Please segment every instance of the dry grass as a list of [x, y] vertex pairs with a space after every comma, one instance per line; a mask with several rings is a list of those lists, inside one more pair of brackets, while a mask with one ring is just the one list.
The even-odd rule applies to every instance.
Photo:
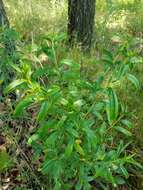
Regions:
[[11, 25], [18, 31], [24, 35], [26, 37], [30, 35], [36, 36], [37, 34], [50, 33], [60, 32], [65, 30], [67, 19], [67, 8], [66, 4], [64, 0], [58, 1], [55, 5], [55, 1], [39, 0], [10, 0], [6, 1], [7, 0], [4, 1], [7, 11], [7, 13], [9, 17]]

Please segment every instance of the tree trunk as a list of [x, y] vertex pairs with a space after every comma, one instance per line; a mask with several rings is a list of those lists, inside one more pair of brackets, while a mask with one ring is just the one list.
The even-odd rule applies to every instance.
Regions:
[[84, 49], [90, 49], [92, 40], [93, 30], [94, 24], [95, 8], [96, 0], [68, 0], [68, 30], [69, 40], [70, 44], [74, 44], [72, 43], [76, 42]]
[[0, 27], [1, 27], [5, 25], [9, 26], [9, 22], [5, 11], [4, 4], [2, 0], [0, 0]]

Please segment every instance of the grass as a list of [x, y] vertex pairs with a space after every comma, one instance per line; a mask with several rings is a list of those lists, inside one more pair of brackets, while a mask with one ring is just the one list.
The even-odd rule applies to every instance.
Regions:
[[18, 0], [14, 1], [12, 0], [8, 0], [10, 1], [5, 1], [5, 6], [6, 6], [10, 21], [12, 25], [16, 30], [22, 34], [25, 39], [29, 38], [33, 38], [37, 35], [45, 33], [53, 33], [58, 32], [65, 31], [67, 19], [67, 6], [66, 6], [64, 1], [57, 1], [56, 6], [54, 1], [50, 1], [42, 0], [43, 1], [35, 0], [29, 0], [23, 1], [25, 0]]
[[[7, 0], [9, 1], [4, 1], [10, 21], [11, 25], [22, 35], [23, 39], [35, 39], [39, 35], [63, 32], [66, 32], [67, 26], [67, 1], [65, 0], [50, 1], [42, 0]], [[135, 0], [121, 1], [122, 0], [114, 1], [103, 1], [97, 0], [96, 7], [95, 28], [95, 32], [93, 36], [93, 49], [104, 47], [108, 47], [111, 42], [111, 38], [116, 35], [127, 37], [127, 35], [142, 37], [143, 15], [142, 13], [143, 3]]]

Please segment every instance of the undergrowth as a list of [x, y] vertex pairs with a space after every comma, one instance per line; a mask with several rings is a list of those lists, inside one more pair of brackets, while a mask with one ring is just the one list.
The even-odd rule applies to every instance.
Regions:
[[[93, 46], [89, 55], [83, 54], [78, 47], [71, 48], [67, 45], [65, 32], [67, 23], [67, 5], [66, 1], [48, 1], [43, 0], [39, 1], [28, 0], [28, 10], [25, 1], [19, 0], [17, 1], [11, 0], [5, 2], [9, 18], [12, 26], [14, 26], [20, 35], [16, 33], [13, 29], [5, 29], [0, 31], [0, 57], [1, 61], [0, 68], [0, 168], [0, 188], [3, 187], [10, 189], [30, 189], [67, 190], [74, 189], [79, 190], [98, 189], [125, 189], [142, 190], [143, 186], [142, 167], [143, 162], [142, 157], [142, 137], [143, 133], [142, 126], [143, 117], [142, 108], [142, 22], [143, 18], [142, 11], [143, 2], [138, 0], [114, 1], [97, 1], [95, 24], [95, 33], [93, 36]], [[7, 52], [5, 46], [9, 40], [17, 46], [12, 56]]]
[[[16, 127], [16, 123], [22, 122], [20, 127], [27, 125], [31, 125], [28, 134], [24, 140], [27, 151], [31, 147], [33, 148], [32, 157], [28, 163], [28, 167], [32, 173], [32, 178], [36, 179], [36, 184], [40, 185], [39, 178], [44, 177], [46, 181], [42, 179], [43, 183], [41, 187], [55, 190], [66, 189], [87, 190], [96, 187], [100, 189], [109, 189], [124, 185], [131, 186], [128, 182], [128, 178], [138, 171], [142, 171], [142, 167], [139, 161], [138, 156], [131, 145], [133, 141], [132, 132], [134, 128], [134, 122], [132, 122], [134, 113], [129, 110], [127, 105], [118, 94], [122, 93], [122, 87], [127, 90], [131, 86], [138, 92], [141, 88], [140, 82], [132, 73], [135, 64], [140, 64], [142, 60], [132, 48], [132, 45], [126, 41], [115, 46], [112, 53], [108, 50], [104, 50], [101, 57], [91, 59], [89, 65], [84, 64], [84, 60], [89, 60], [87, 56], [81, 54], [78, 49], [74, 55], [74, 49], [71, 54], [64, 43], [66, 40], [66, 35], [62, 34], [53, 36], [41, 36], [38, 42], [23, 46], [18, 47], [19, 64], [11, 63], [8, 66], [15, 72], [15, 77], [9, 85], [4, 85], [3, 95], [6, 96], [7, 93], [12, 92], [13, 96], [6, 97], [7, 106], [9, 110], [8, 114], [9, 120], [13, 127]], [[17, 145], [25, 158], [25, 153], [19, 145], [19, 139], [10, 135], [16, 147]], [[6, 164], [9, 156], [5, 150], [1, 154], [5, 159]], [[7, 170], [14, 166], [7, 164], [2, 170]], [[77, 51], [79, 51], [81, 57], [78, 57], [78, 63], [74, 56], [77, 57]], [[16, 161], [11, 160], [15, 166]], [[5, 78], [9, 77], [7, 72]], [[95, 73], [92, 78], [91, 73]], [[16, 97], [16, 103], [13, 98]], [[32, 170], [34, 164], [34, 172]], [[25, 138], [25, 136], [20, 137]]]

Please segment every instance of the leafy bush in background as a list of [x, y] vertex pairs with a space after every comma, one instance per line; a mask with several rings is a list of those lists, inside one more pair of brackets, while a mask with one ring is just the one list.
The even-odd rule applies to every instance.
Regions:
[[9, 68], [11, 67], [11, 64], [17, 60], [18, 60], [18, 53], [19, 52], [15, 51], [15, 45], [16, 40], [18, 42], [19, 37], [17, 32], [11, 28], [1, 28], [0, 31], [0, 57], [1, 61], [0, 68], [0, 84], [4, 83], [6, 84], [10, 79], [11, 76], [12, 78], [12, 73]]

